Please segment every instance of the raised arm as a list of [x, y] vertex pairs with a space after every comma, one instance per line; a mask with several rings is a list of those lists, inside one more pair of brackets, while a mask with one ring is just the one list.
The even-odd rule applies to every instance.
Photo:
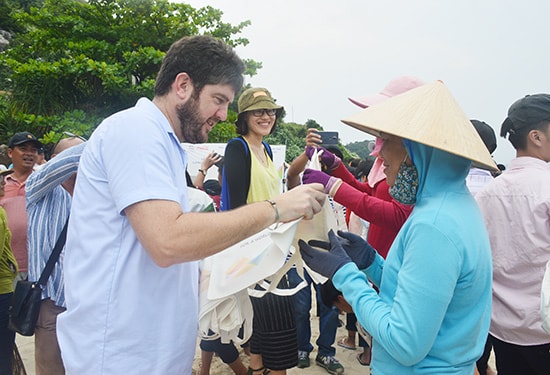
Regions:
[[27, 180], [25, 188], [27, 205], [32, 205], [57, 186], [59, 186], [77, 172], [80, 158], [87, 143], [81, 143], [81, 144], [71, 147], [60, 153], [43, 165], [36, 171], [31, 174]]
[[208, 170], [214, 165], [222, 159], [222, 156], [213, 151], [205, 157], [201, 163], [201, 167], [198, 171], [193, 182], [194, 186], [200, 189], [203, 189], [203, 184], [207, 174]]
[[[287, 186], [289, 190], [301, 184], [300, 175], [304, 170], [309, 160], [304, 150], [293, 162], [292, 162], [288, 169], [287, 174]], [[306, 141], [306, 149], [308, 146], [317, 147], [321, 141], [321, 138], [316, 128], [310, 128], [307, 130]]]

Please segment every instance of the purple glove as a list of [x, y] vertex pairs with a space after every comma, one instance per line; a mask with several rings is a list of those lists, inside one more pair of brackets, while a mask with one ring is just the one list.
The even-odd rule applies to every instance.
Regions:
[[[319, 151], [323, 150], [321, 157], [321, 163], [326, 167], [328, 171], [335, 169], [341, 165], [341, 159], [329, 151], [322, 147], [318, 147], [317, 150]], [[311, 159], [316, 148], [312, 146], [307, 146], [305, 152], [308, 158]]]
[[330, 192], [335, 183], [342, 180], [335, 177], [330, 176], [324, 172], [312, 169], [307, 168], [304, 172], [302, 177], [302, 181], [304, 184], [319, 183], [323, 185], [326, 194], [330, 194]]

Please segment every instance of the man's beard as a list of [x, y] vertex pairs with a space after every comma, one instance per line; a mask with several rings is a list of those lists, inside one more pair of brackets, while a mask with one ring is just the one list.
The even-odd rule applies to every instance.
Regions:
[[207, 136], [203, 136], [202, 129], [206, 121], [200, 117], [198, 101], [195, 97], [191, 97], [186, 103], [178, 106], [177, 109], [177, 114], [180, 124], [180, 129], [183, 136], [183, 141], [190, 143], [205, 143], [207, 140]]

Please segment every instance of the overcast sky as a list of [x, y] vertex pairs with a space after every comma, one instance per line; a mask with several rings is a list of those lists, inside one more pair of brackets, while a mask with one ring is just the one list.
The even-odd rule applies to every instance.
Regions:
[[494, 128], [498, 139], [498, 147], [493, 155], [497, 163], [507, 164], [516, 155], [508, 141], [499, 137], [500, 126], [510, 105], [517, 99], [527, 94], [549, 92], [550, 49], [548, 19], [550, 12], [550, 0], [509, 1], [505, 0], [399, 0], [395, 1], [347, 0], [332, 1], [326, 0], [181, 0], [197, 7], [209, 5], [224, 12], [223, 20], [232, 24], [247, 20], [253, 22], [241, 35], [249, 39], [250, 45], [236, 49], [240, 56], [262, 62], [263, 67], [255, 77], [247, 79], [247, 83], [268, 88], [287, 112], [286, 120], [301, 123], [312, 118], [326, 129], [338, 131], [344, 144], [373, 137], [343, 124], [340, 120], [356, 112], [358, 108], [349, 102], [347, 97], [373, 94], [380, 91], [391, 78], [403, 75], [414, 75], [428, 82], [440, 79], [445, 83], [468, 117], [485, 121]]

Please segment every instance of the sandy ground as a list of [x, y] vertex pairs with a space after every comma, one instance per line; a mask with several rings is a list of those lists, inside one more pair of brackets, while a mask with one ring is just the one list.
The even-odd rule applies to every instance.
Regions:
[[[345, 369], [345, 374], [354, 375], [360, 374], [365, 375], [371, 374], [368, 366], [361, 366], [356, 359], [356, 355], [362, 349], [354, 350], [348, 350], [335, 345], [336, 349], [336, 358], [341, 362]], [[17, 335], [16, 342], [21, 355], [25, 364], [25, 367], [28, 375], [35, 375], [34, 362], [34, 337], [26, 337]], [[328, 375], [325, 369], [314, 364], [315, 357], [317, 353], [316, 348], [310, 355], [312, 366], [305, 369], [292, 368], [287, 373], [291, 375]], [[233, 374], [229, 367], [222, 362], [218, 357], [214, 357], [210, 373], [212, 375], [229, 375]], [[200, 359], [200, 350], [197, 343], [192, 375], [199, 375]], [[312, 317], [312, 342], [313, 345], [318, 334], [318, 317]], [[344, 327], [339, 327], [337, 334], [337, 338], [346, 336], [347, 332]], [[246, 366], [248, 364], [248, 357], [242, 353], [241, 357]], [[339, 317], [344, 320], [346, 316], [342, 315]]]
[[[370, 367], [360, 365], [355, 356], [363, 349], [351, 350], [345, 349], [335, 344], [336, 350], [336, 357], [345, 368], [345, 374], [350, 375], [370, 375]], [[24, 362], [26, 369], [28, 375], [35, 375], [34, 362], [34, 337], [26, 337], [17, 335], [16, 342]], [[305, 369], [292, 368], [287, 373], [290, 375], [326, 375], [327, 373], [325, 369], [314, 364], [314, 360], [316, 355], [316, 349], [310, 355], [312, 366]], [[212, 375], [230, 375], [234, 373], [217, 357], [214, 357], [210, 373]], [[192, 375], [198, 375], [200, 364], [200, 350], [197, 343]], [[318, 333], [318, 317], [312, 317], [312, 343], [314, 343]], [[347, 332], [344, 327], [339, 327], [336, 335], [337, 339], [346, 336]], [[246, 366], [248, 364], [248, 357], [241, 352], [241, 357]], [[495, 369], [494, 360], [494, 356], [490, 357], [490, 365]], [[345, 315], [340, 315], [340, 320], [345, 320]]]

